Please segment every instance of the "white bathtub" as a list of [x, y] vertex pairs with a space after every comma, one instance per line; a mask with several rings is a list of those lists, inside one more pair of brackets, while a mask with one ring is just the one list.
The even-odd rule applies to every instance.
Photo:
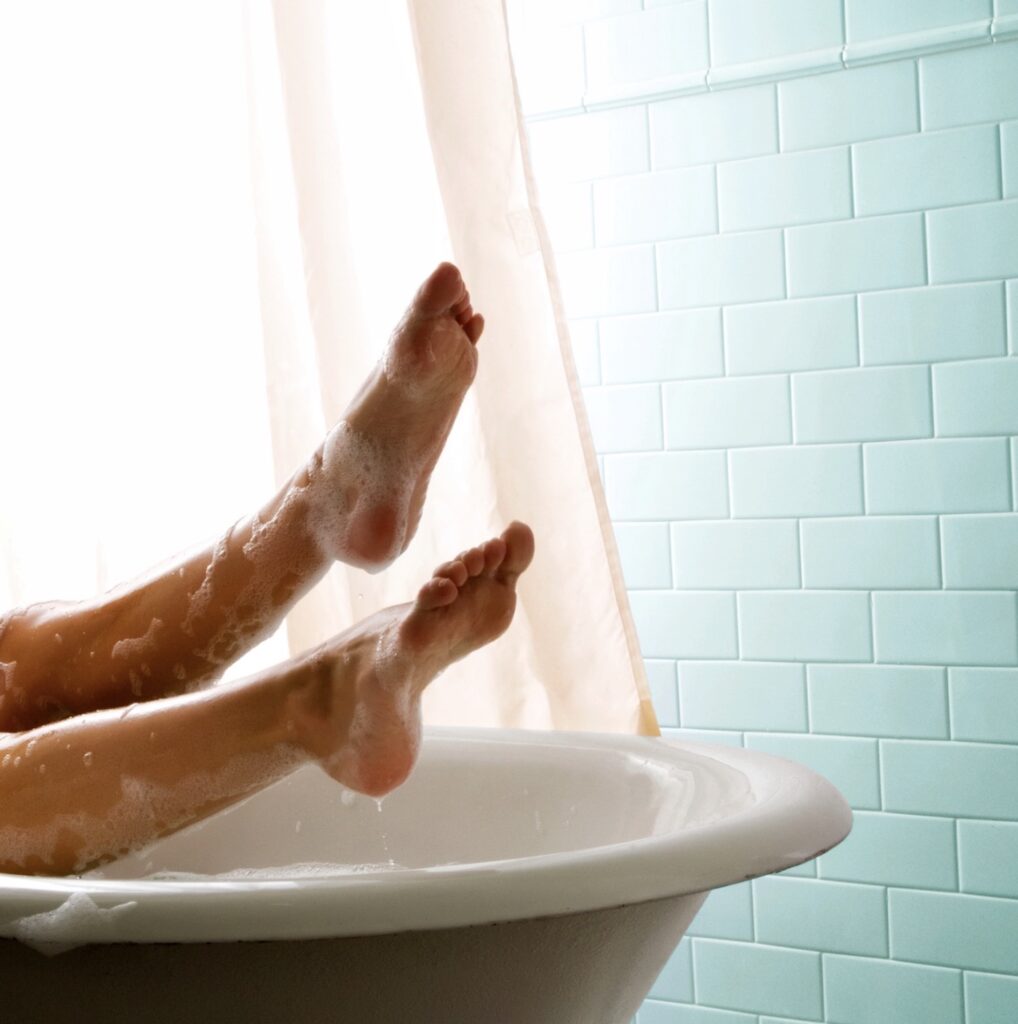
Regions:
[[[85, 879], [0, 876], [0, 1015], [4, 1021], [87, 1022], [343, 1022], [347, 1024], [620, 1024], [629, 1020], [710, 890], [804, 862], [838, 843], [850, 830], [851, 811], [828, 781], [793, 763], [738, 749], [593, 734], [427, 729], [421, 759], [409, 781], [381, 804], [343, 791], [316, 769], [305, 769], [231, 810]], [[212, 873], [306, 862], [380, 866], [368, 873], [339, 868], [330, 876], [155, 881], [141, 876], [156, 871]], [[75, 919], [61, 924], [62, 913], [36, 918], [61, 906]]]

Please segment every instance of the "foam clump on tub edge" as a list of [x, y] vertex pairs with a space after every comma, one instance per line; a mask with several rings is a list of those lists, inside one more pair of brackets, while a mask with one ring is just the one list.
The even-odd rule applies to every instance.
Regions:
[[118, 920], [136, 906], [136, 901], [129, 901], [107, 909], [100, 908], [86, 892], [74, 892], [55, 909], [15, 920], [6, 927], [10, 935], [31, 948], [48, 956], [53, 956], [86, 944], [115, 941]]

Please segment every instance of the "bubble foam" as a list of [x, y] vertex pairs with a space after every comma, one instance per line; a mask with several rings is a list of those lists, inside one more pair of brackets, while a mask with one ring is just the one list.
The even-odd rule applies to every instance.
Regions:
[[53, 956], [86, 944], [115, 941], [118, 921], [138, 905], [136, 901], [130, 901], [108, 908], [100, 908], [86, 892], [75, 892], [53, 910], [17, 919], [8, 926], [14, 938], [43, 954]]

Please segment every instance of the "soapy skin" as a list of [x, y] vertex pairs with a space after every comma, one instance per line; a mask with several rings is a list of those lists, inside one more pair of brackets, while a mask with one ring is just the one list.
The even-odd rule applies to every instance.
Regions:
[[403, 551], [416, 530], [427, 483], [477, 366], [476, 343], [483, 328], [456, 267], [443, 263], [422, 285], [377, 366], [337, 425], [309, 460], [260, 511], [232, 526], [215, 544], [161, 566], [148, 576], [88, 602], [39, 604], [0, 616], [0, 872], [78, 873], [207, 816], [312, 760], [349, 788], [378, 797], [403, 782], [415, 761], [420, 731], [419, 694], [436, 673], [507, 629], [515, 606], [515, 581], [533, 557], [533, 536], [523, 524], [439, 567], [412, 604], [384, 610], [314, 651], [237, 683], [205, 690], [229, 665], [276, 628], [292, 605], [339, 559], [377, 572]]

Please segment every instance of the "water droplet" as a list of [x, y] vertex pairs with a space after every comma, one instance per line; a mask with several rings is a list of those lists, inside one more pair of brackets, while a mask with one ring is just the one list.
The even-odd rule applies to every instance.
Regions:
[[0, 763], [0, 767], [7, 767], [11, 760], [11, 755], [6, 753]]
[[15, 756], [13, 763], [14, 767], [16, 767], [20, 765], [21, 761], [22, 760], [20, 756]]
[[30, 757], [36, 745], [37, 741], [36, 740], [32, 740], [28, 742], [25, 751], [25, 755], [26, 759]]
[[46, 765], [44, 764], [40, 764], [39, 769], [39, 773], [41, 774], [45, 774], [46, 770]]
[[90, 767], [93, 762], [93, 754], [90, 752], [86, 752], [83, 756], [83, 763], [86, 767]]
[[154, 742], [156, 738], [156, 733], [153, 731], [154, 732], [150, 732], [149, 738], [150, 742]]

